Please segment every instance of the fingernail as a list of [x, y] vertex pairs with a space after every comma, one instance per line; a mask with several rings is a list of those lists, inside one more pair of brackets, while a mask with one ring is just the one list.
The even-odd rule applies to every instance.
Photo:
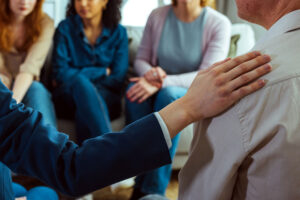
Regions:
[[264, 60], [266, 60], [267, 61], [271, 59], [271, 57], [270, 56], [265, 54], [266, 55], [263, 55]]
[[258, 82], [260, 86], [263, 86], [267, 84], [268, 80], [264, 79], [260, 80]]
[[270, 64], [266, 64], [264, 67], [265, 69], [269, 71], [270, 70], [272, 70], [272, 66]]

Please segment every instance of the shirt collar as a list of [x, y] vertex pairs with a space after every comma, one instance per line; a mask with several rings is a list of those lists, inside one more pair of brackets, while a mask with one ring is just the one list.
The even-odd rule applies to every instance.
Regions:
[[75, 27], [79, 27], [77, 28], [75, 28], [76, 33], [81, 35], [83, 32], [83, 23], [79, 15], [76, 14], [74, 17]]
[[296, 29], [300, 28], [300, 10], [296, 10], [287, 14], [278, 20], [265, 34], [257, 43], [258, 44], [267, 40], [269, 40], [275, 37], [283, 34], [287, 32], [292, 31]]
[[[75, 20], [76, 26], [78, 26], [75, 31], [76, 31], [78, 35], [80, 35], [85, 38], [83, 29], [84, 29], [83, 23], [82, 20], [79, 15], [75, 15]], [[109, 37], [111, 33], [111, 29], [107, 28], [103, 26], [101, 35], [99, 36], [98, 41], [101, 38], [107, 38]]]

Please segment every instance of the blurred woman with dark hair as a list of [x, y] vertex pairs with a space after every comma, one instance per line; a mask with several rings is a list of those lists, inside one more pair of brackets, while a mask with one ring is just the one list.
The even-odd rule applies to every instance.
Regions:
[[71, 0], [68, 7], [67, 14], [67, 19], [61, 22], [56, 31], [54, 38], [54, 51], [52, 59], [53, 63], [53, 77], [56, 87], [54, 91], [54, 100], [59, 110], [72, 114], [75, 110], [75, 116], [77, 132], [77, 141], [80, 143], [86, 139], [106, 133], [111, 132], [110, 120], [119, 116], [121, 109], [121, 93], [128, 67], [128, 42], [126, 29], [118, 23], [121, 19], [120, 8], [121, 0]]
[[[39, 82], [40, 72], [50, 48], [54, 31], [54, 25], [52, 20], [42, 11], [42, 7], [44, 0], [0, 0], [0, 78], [7, 88], [11, 89], [13, 93], [13, 97], [18, 103], [21, 102], [27, 106], [41, 112], [46, 123], [56, 127], [56, 120], [53, 106], [50, 94], [44, 86]], [[49, 188], [43, 187], [36, 188], [28, 192], [20, 185], [11, 182], [10, 172], [6, 166], [0, 163], [0, 199], [11, 199], [25, 196], [30, 199], [42, 199], [46, 196], [50, 199], [58, 199], [56, 193]]]
[[[228, 53], [231, 33], [231, 25], [229, 20], [224, 15], [207, 6], [214, 6], [215, 0], [172, 0], [172, 5], [165, 6], [154, 10], [149, 16], [142, 40], [136, 58], [134, 65], [135, 70], [139, 76], [132, 79], [133, 83], [127, 93], [126, 109], [127, 113], [127, 122], [130, 123], [152, 112], [159, 110], [163, 108], [175, 100], [181, 98], [186, 92], [199, 70], [205, 69], [216, 62], [225, 59]], [[136, 199], [147, 194], [159, 194], [164, 195], [170, 179], [172, 169], [171, 164], [141, 175], [136, 178], [135, 190], [132, 196], [132, 200]], [[179, 134], [172, 141], [172, 147], [170, 150], [171, 157], [174, 157], [179, 140]]]

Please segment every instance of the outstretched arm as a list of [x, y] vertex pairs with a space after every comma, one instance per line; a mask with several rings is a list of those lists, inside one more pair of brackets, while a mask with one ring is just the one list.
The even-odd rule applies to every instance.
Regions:
[[[70, 141], [66, 135], [58, 132], [55, 128], [45, 124], [41, 114], [29, 108], [25, 108], [23, 104], [16, 104], [11, 93], [0, 81], [0, 160], [14, 171], [20, 173], [36, 177], [48, 184], [67, 194], [77, 196], [84, 194], [146, 171], [161, 166], [170, 162], [168, 147], [163, 133], [161, 124], [153, 114], [146, 117], [126, 127], [121, 133], [109, 133], [86, 141], [80, 146]], [[184, 97], [171, 104], [159, 112], [169, 131], [171, 137], [173, 137], [188, 124], [198, 120], [216, 115], [223, 111], [244, 96], [264, 86], [265, 82], [260, 80], [247, 85], [251, 81], [270, 71], [272, 67], [262, 64], [270, 61], [269, 57], [258, 56], [256, 52], [231, 60], [227, 60], [199, 73], [188, 92]]]
[[17, 104], [12, 98], [11, 92], [0, 82], [0, 160], [15, 172], [39, 178], [47, 184], [63, 192], [73, 196], [77, 196], [82, 195], [124, 179], [131, 177], [148, 170], [170, 163], [169, 151], [165, 140], [158, 122], [154, 115], [150, 115], [145, 118], [130, 125], [121, 132], [117, 133], [108, 133], [102, 136], [85, 141], [80, 147], [69, 140], [67, 135], [60, 133], [53, 127], [46, 125], [41, 114], [29, 108], [25, 108], [23, 104]]

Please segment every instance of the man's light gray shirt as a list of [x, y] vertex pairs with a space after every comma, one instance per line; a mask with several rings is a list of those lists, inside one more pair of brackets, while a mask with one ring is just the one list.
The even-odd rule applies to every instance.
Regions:
[[179, 199], [186, 200], [225, 200], [229, 199], [240, 200], [295, 200], [300, 199], [300, 29], [300, 9], [282, 17], [267, 33], [265, 37], [256, 45], [254, 49], [271, 55], [272, 59], [273, 72], [263, 78], [268, 80], [267, 86], [261, 90], [243, 99], [229, 110], [218, 117], [200, 122], [195, 125], [195, 131], [188, 161], [180, 173], [179, 182]]

